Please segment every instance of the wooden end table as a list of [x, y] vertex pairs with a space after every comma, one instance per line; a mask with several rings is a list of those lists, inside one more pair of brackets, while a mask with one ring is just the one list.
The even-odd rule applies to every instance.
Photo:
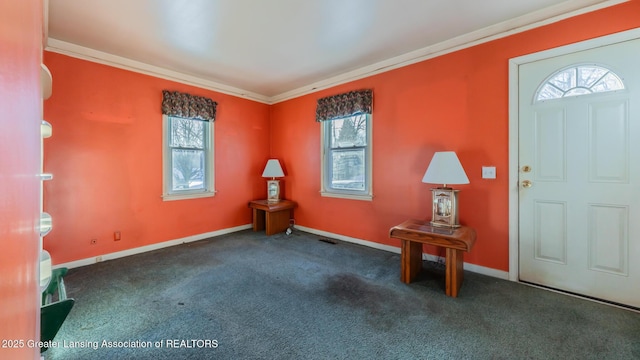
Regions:
[[287, 200], [280, 200], [277, 202], [270, 202], [266, 200], [253, 200], [255, 201], [250, 201], [248, 206], [253, 209], [253, 231], [258, 231], [265, 230], [266, 235], [272, 235], [286, 230], [289, 226], [289, 222], [291, 218], [291, 210], [298, 205], [296, 202]]
[[422, 252], [423, 244], [427, 244], [446, 248], [445, 264], [446, 268], [445, 279], [446, 287], [446, 295], [456, 298], [463, 281], [463, 262], [464, 252], [470, 251], [476, 240], [476, 233], [474, 229], [466, 226], [461, 226], [457, 228], [432, 227], [429, 221], [424, 221], [412, 219], [390, 229], [390, 237], [400, 239], [402, 243], [401, 250], [401, 281], [408, 284], [418, 275], [422, 268]]

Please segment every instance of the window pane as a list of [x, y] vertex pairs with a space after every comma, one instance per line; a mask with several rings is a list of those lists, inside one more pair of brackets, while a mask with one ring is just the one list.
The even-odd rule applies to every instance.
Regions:
[[586, 95], [591, 93], [591, 91], [589, 89], [577, 87], [566, 92], [564, 96], [567, 97], [573, 96]]
[[551, 84], [545, 84], [539, 92], [538, 95], [537, 100], [543, 100], [559, 98], [563, 96], [563, 92], [559, 90], [555, 87], [550, 85]]
[[576, 71], [575, 68], [573, 68], [562, 71], [548, 81], [552, 84], [564, 91], [566, 91], [576, 86], [576, 79], [575, 75]]
[[603, 77], [607, 72], [608, 70], [600, 67], [588, 66], [584, 66], [582, 67], [578, 67], [578, 84], [576, 85], [589, 88], [599, 79]]
[[607, 75], [595, 84], [591, 89], [595, 92], [602, 92], [618, 90], [625, 89], [621, 79], [612, 73], [608, 73]]
[[205, 152], [202, 150], [194, 150], [172, 149], [172, 169], [173, 173], [172, 190], [184, 190], [205, 189], [205, 184], [204, 170]]
[[331, 153], [332, 169], [330, 183], [331, 188], [335, 189], [356, 190], [365, 191], [365, 149], [354, 149], [352, 150], [332, 150]]
[[204, 149], [205, 145], [205, 134], [207, 122], [198, 120], [187, 119], [171, 117], [170, 119], [171, 123], [171, 136], [170, 147], [183, 147]]
[[366, 146], [366, 116], [356, 116], [344, 119], [335, 120], [329, 121], [330, 135], [330, 142], [329, 147], [334, 148], [360, 146]]

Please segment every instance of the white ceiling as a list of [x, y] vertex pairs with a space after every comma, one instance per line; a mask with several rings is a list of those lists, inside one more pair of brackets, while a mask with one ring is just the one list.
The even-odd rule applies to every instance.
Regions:
[[53, 51], [184, 82], [269, 103], [296, 96], [313, 90], [421, 60], [457, 48], [573, 15], [622, 2], [622, 0], [314, 0], [48, 0], [48, 50]]

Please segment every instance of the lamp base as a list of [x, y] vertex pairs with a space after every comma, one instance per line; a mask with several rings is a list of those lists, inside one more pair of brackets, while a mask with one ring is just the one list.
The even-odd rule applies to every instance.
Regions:
[[272, 203], [279, 202], [280, 200], [280, 181], [278, 180], [268, 180], [267, 183], [267, 192], [268, 196], [267, 198], [268, 202]]
[[454, 224], [452, 225], [439, 222], [430, 221], [430, 225], [436, 227], [454, 229], [454, 228], [458, 228], [462, 225], [458, 224]]
[[458, 220], [458, 194], [459, 190], [456, 190], [446, 187], [431, 188], [433, 201], [432, 208], [432, 219], [430, 223], [433, 226], [437, 227], [456, 228], [461, 226]]

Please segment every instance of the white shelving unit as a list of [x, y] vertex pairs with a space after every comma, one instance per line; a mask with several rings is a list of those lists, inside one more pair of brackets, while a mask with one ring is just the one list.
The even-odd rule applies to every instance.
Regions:
[[[51, 215], [43, 211], [43, 185], [41, 182], [40, 191], [40, 210], [41, 212], [39, 224], [40, 240], [40, 262], [39, 266], [40, 280], [40, 292], [44, 291], [50, 282], [52, 274], [51, 256], [43, 247], [43, 237], [47, 235], [51, 230], [53, 224]], [[40, 179], [43, 181], [51, 180], [54, 176], [43, 172], [44, 166], [44, 139], [51, 137], [53, 133], [51, 124], [43, 119], [40, 126], [41, 137], [41, 167]], [[42, 95], [43, 101], [49, 98], [52, 94], [52, 77], [48, 68], [43, 64], [41, 64], [41, 77]]]

